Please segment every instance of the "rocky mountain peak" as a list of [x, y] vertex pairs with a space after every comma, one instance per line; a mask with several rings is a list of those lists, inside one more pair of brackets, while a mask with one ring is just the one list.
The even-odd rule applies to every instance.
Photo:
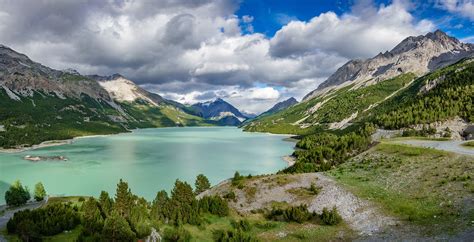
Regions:
[[463, 58], [474, 56], [474, 45], [461, 42], [457, 39], [448, 35], [440, 30], [425, 34], [427, 35], [414, 36], [408, 37], [402, 41], [389, 52], [381, 53], [372, 58], [364, 60], [351, 60], [342, 66], [315, 90], [306, 95], [303, 100], [307, 100], [319, 95], [323, 94], [330, 90], [339, 88], [350, 84], [354, 84], [354, 88], [370, 85], [405, 73], [413, 73], [418, 76], [420, 76], [437, 69], [454, 63]]

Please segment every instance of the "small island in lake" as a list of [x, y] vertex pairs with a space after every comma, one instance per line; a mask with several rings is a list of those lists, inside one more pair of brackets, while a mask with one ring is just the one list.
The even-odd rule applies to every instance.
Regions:
[[68, 160], [67, 157], [63, 156], [35, 156], [27, 155], [23, 158], [26, 160], [33, 161], [31, 162], [46, 161], [66, 161]]

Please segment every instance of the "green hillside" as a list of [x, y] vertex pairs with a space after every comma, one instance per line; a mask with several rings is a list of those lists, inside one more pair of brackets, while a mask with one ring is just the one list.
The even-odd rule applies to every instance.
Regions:
[[[471, 59], [461, 61], [453, 65], [443, 68], [418, 79], [408, 88], [373, 110], [370, 115], [361, 119], [363, 121], [371, 121], [380, 126], [390, 129], [396, 129], [417, 124], [427, 124], [439, 121], [443, 121], [458, 116], [469, 122], [474, 122], [474, 63]], [[433, 87], [428, 90], [427, 87]]]
[[353, 85], [347, 86], [338, 90], [332, 91], [324, 95], [296, 105], [290, 108], [269, 116], [263, 117], [252, 122], [246, 125], [244, 129], [248, 131], [282, 133], [307, 134], [329, 127], [329, 123], [339, 122], [350, 117], [355, 113], [359, 116], [369, 112], [371, 108], [410, 83], [416, 77], [412, 74], [404, 74], [395, 78], [383, 81], [373, 85], [352, 90]]
[[163, 104], [159, 106], [153, 106], [148, 103], [139, 101], [132, 103], [119, 103], [124, 112], [117, 110], [104, 101], [93, 99], [86, 95], [82, 95], [80, 99], [68, 98], [60, 98], [53, 94], [48, 94], [36, 91], [29, 97], [20, 96], [21, 100], [13, 100], [7, 94], [3, 87], [0, 91], [0, 125], [5, 126], [0, 131], [0, 147], [9, 148], [20, 146], [29, 146], [50, 140], [59, 140], [68, 139], [79, 136], [109, 134], [125, 132], [129, 129], [138, 128], [187, 126], [198, 126], [213, 125], [212, 121], [208, 121], [185, 112], [179, 108], [168, 104]]
[[80, 100], [70, 98], [62, 99], [52, 94], [47, 94], [35, 91], [32, 97], [20, 97], [22, 100], [13, 100], [9, 97], [4, 89], [0, 89], [0, 125], [4, 125], [4, 131], [0, 132], [0, 147], [14, 147], [20, 145], [24, 145], [28, 146], [50, 140], [68, 139], [73, 137], [96, 134], [109, 134], [127, 131], [121, 124], [110, 121], [109, 115], [119, 116], [118, 112], [107, 104], [83, 95]]

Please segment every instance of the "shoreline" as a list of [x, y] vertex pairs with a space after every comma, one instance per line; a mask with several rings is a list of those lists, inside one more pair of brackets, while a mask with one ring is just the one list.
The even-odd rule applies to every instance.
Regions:
[[[42, 148], [52, 147], [65, 145], [72, 144], [75, 140], [87, 138], [102, 137], [104, 137], [114, 135], [118, 135], [116, 134], [109, 134], [107, 135], [90, 135], [74, 137], [75, 138], [64, 140], [53, 140], [45, 141], [39, 144], [33, 145], [29, 147], [10, 148], [8, 149], [0, 148], [0, 154], [12, 154], [39, 149]], [[121, 134], [123, 133], [119, 133], [117, 134]]]
[[[137, 130], [142, 130], [138, 128], [137, 129], [133, 129], [128, 132], [122, 132], [113, 134], [93, 135], [78, 136], [71, 139], [61, 140], [50, 140], [42, 142], [43, 143], [33, 145], [29, 147], [25, 147], [11, 148], [6, 149], [0, 147], [0, 154], [12, 154], [44, 148], [72, 144], [75, 140], [80, 139], [99, 137], [104, 137], [108, 136], [124, 134], [136, 131]], [[258, 133], [275, 136], [279, 136], [286, 137], [282, 140], [290, 142], [295, 142], [298, 140], [294, 138], [297, 135], [291, 134], [275, 134], [267, 132], [248, 132], [243, 130], [243, 129], [236, 127], [244, 132], [251, 133]], [[154, 128], [141, 128], [144, 129], [168, 128], [177, 128], [175, 127], [158, 127]], [[217, 127], [225, 127], [223, 126], [214, 126]], [[287, 161], [290, 165], [292, 163]], [[189, 127], [195, 127], [193, 126], [186, 126]], [[204, 127], [202, 126], [195, 126], [198, 127]], [[230, 126], [224, 126], [227, 127], [232, 127]], [[186, 128], [185, 126], [181, 128]], [[285, 161], [287, 159], [283, 158]], [[292, 155], [287, 155], [290, 156]]]
[[296, 162], [296, 158], [290, 155], [285, 155], [287, 156], [283, 156], [282, 159], [289, 165], [286, 167], [290, 167], [293, 166]]

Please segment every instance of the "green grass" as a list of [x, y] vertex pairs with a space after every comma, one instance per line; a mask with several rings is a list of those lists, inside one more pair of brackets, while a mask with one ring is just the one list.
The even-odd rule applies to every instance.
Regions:
[[462, 145], [466, 147], [474, 148], [474, 141], [469, 141], [462, 144]]
[[79, 236], [81, 232], [81, 226], [77, 226], [74, 230], [70, 231], [66, 231], [57, 235], [53, 236], [44, 237], [43, 240], [43, 241], [54, 242], [71, 242], [76, 241]]
[[79, 201], [82, 199], [86, 200], [90, 197], [84, 196], [67, 196], [65, 197], [50, 197], [47, 204], [62, 203], [71, 203], [72, 206], [82, 207], [83, 201]]
[[472, 157], [453, 154], [448, 152], [397, 144], [381, 143], [364, 154], [350, 161], [327, 173], [359, 196], [379, 204], [388, 214], [398, 217], [407, 222], [422, 226], [426, 233], [453, 232], [466, 228], [474, 218], [474, 208], [464, 207], [463, 203], [464, 199], [474, 198], [474, 163]]

